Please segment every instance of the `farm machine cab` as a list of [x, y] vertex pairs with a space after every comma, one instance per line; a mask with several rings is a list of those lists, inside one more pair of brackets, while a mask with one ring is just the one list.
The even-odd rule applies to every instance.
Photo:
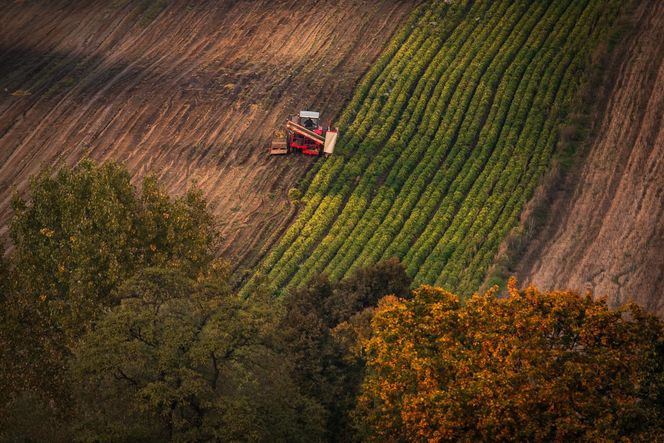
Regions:
[[333, 153], [337, 138], [338, 132], [336, 128], [328, 128], [327, 130], [320, 126], [320, 113], [311, 111], [302, 111], [297, 115], [292, 116], [286, 120], [285, 128], [276, 132], [270, 148], [270, 155], [283, 155], [298, 151], [306, 155], [329, 155]]

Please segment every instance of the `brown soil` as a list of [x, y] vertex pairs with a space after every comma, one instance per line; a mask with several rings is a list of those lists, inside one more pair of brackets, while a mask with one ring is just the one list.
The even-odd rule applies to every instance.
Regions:
[[324, 122], [334, 119], [350, 96], [355, 85], [417, 2], [393, 0], [374, 2], [343, 0], [168, 1], [160, 0], [14, 1], [0, 0], [0, 227], [0, 234], [6, 233], [12, 189], [24, 190], [28, 177], [36, 173], [42, 164], [75, 163], [85, 156], [99, 161], [109, 159], [124, 161], [136, 180], [148, 173], [156, 173], [171, 192], [180, 193], [195, 182], [202, 188], [221, 224], [222, 253], [236, 264], [251, 264], [291, 219], [295, 210], [288, 202], [287, 191], [316, 160], [300, 156], [270, 158], [265, 149], [273, 131], [289, 114], [306, 108], [321, 111]]
[[611, 305], [635, 301], [653, 312], [664, 315], [664, 37], [664, 2], [653, 0], [640, 2], [636, 16], [638, 31], [627, 41], [625, 54], [601, 117], [601, 123], [585, 160], [566, 178], [567, 188], [555, 196], [544, 227], [530, 244], [518, 268], [520, 280], [546, 289], [565, 288], [580, 290], [591, 289], [596, 296], [607, 296]]

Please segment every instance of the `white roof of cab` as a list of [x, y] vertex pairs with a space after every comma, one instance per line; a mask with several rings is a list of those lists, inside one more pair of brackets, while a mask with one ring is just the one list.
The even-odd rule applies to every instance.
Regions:
[[300, 111], [300, 117], [303, 118], [307, 118], [318, 119], [320, 115], [320, 113], [319, 112], [309, 111]]

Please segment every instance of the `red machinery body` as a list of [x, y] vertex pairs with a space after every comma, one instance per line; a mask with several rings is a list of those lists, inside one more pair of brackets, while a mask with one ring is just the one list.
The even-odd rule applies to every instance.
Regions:
[[324, 153], [331, 154], [336, 143], [337, 135], [337, 129], [328, 128], [326, 131], [319, 123], [320, 120], [318, 112], [308, 111], [302, 111], [297, 115], [291, 116], [286, 122], [286, 136], [283, 142], [283, 138], [277, 137], [273, 140], [270, 153], [274, 155], [283, 154], [287, 154], [291, 152], [300, 152], [305, 155], [314, 155], [319, 156]]
[[[321, 155], [324, 143], [318, 140], [310, 138], [296, 132], [289, 131], [289, 137], [288, 144], [291, 149], [296, 149], [301, 150], [302, 153], [306, 155]], [[324, 136], [324, 131], [320, 126], [311, 131], [317, 135]]]

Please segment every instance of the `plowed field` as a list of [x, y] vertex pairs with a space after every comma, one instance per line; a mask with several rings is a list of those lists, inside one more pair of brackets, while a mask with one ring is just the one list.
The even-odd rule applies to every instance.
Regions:
[[330, 1], [169, 1], [85, 0], [81, 1], [0, 1], [0, 225], [5, 233], [12, 187], [24, 190], [28, 177], [37, 172], [42, 164], [75, 163], [86, 155], [96, 160], [116, 159], [125, 162], [135, 178], [155, 172], [172, 192], [182, 192], [195, 181], [203, 189], [222, 225], [222, 253], [235, 263], [248, 263], [289, 223], [295, 211], [285, 194], [314, 161], [308, 158], [269, 158], [264, 148], [272, 132], [289, 113], [308, 108], [321, 111], [325, 122], [335, 117], [350, 97], [359, 78], [368, 69], [417, 2], [391, 0], [378, 2], [354, 0]]
[[558, 195], [553, 204], [552, 215], [539, 235], [532, 243], [520, 266], [521, 279], [544, 288], [572, 288], [580, 290], [591, 289], [597, 296], [609, 296], [612, 304], [633, 300], [652, 311], [664, 316], [664, 37], [664, 2], [645, 1], [640, 4], [636, 19], [638, 31], [628, 43], [625, 59], [619, 67], [619, 73], [601, 118], [601, 126], [585, 161], [568, 180], [568, 189]]

